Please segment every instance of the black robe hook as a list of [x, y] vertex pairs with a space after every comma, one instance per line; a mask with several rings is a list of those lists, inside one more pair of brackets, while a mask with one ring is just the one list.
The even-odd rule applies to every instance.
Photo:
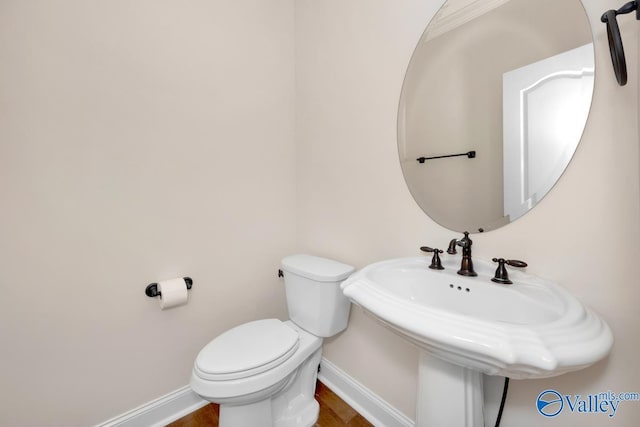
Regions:
[[617, 10], [607, 10], [601, 17], [601, 21], [607, 25], [607, 33], [612, 63], [618, 84], [623, 87], [627, 82], [627, 71], [626, 62], [622, 40], [616, 16], [622, 14], [627, 14], [635, 10], [636, 12], [636, 19], [640, 21], [640, 11], [637, 1], [632, 1], [627, 3]]

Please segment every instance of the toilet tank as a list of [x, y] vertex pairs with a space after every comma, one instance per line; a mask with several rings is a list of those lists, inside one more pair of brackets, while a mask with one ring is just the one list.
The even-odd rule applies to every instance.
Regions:
[[329, 259], [308, 255], [301, 255], [286, 256], [282, 261], [282, 269], [284, 277], [287, 303], [290, 320], [305, 330], [319, 337], [330, 337], [344, 330], [347, 326], [350, 308], [350, 300], [344, 296], [339, 284], [344, 280], [354, 271], [354, 267]]

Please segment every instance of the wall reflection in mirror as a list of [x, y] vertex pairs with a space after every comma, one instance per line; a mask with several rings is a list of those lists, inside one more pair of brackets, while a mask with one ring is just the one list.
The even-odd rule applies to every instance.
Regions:
[[[489, 231], [513, 221], [532, 209], [550, 191], [569, 163], [582, 135], [591, 103], [594, 80], [594, 63], [591, 30], [581, 0], [448, 0], [435, 16], [420, 39], [409, 65], [401, 94], [398, 119], [398, 145], [402, 170], [411, 193], [422, 209], [439, 224], [456, 231]], [[475, 157], [464, 156], [443, 157], [420, 162], [416, 159], [466, 153], [475, 150]]]

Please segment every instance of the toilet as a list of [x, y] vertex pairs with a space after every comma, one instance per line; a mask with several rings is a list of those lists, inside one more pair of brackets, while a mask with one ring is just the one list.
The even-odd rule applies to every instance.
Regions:
[[343, 295], [339, 285], [354, 271], [353, 267], [333, 260], [302, 254], [285, 257], [282, 261], [282, 271], [284, 279], [289, 320], [269, 319], [256, 320], [234, 327], [215, 338], [201, 350], [195, 361], [190, 382], [191, 388], [204, 399], [220, 405], [219, 427], [310, 427], [318, 420], [319, 406], [314, 397], [318, 368], [320, 364], [323, 338], [336, 335], [347, 327], [351, 302]]

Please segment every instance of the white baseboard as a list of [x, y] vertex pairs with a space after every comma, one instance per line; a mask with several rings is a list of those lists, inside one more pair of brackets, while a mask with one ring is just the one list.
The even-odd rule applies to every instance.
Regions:
[[[355, 380], [331, 362], [323, 358], [321, 362], [321, 368], [318, 378], [331, 390], [376, 427], [416, 427], [414, 422], [395, 408]], [[138, 407], [98, 425], [95, 427], [162, 427], [210, 403], [202, 399], [191, 390], [189, 386], [185, 386], [166, 395]]]
[[359, 383], [331, 362], [323, 358], [321, 362], [321, 368], [318, 377], [325, 385], [366, 419], [376, 427], [415, 427], [415, 422], [389, 404], [377, 395]]
[[202, 399], [187, 385], [166, 395], [138, 407], [98, 425], [95, 427], [163, 427], [172, 422], [210, 403]]

